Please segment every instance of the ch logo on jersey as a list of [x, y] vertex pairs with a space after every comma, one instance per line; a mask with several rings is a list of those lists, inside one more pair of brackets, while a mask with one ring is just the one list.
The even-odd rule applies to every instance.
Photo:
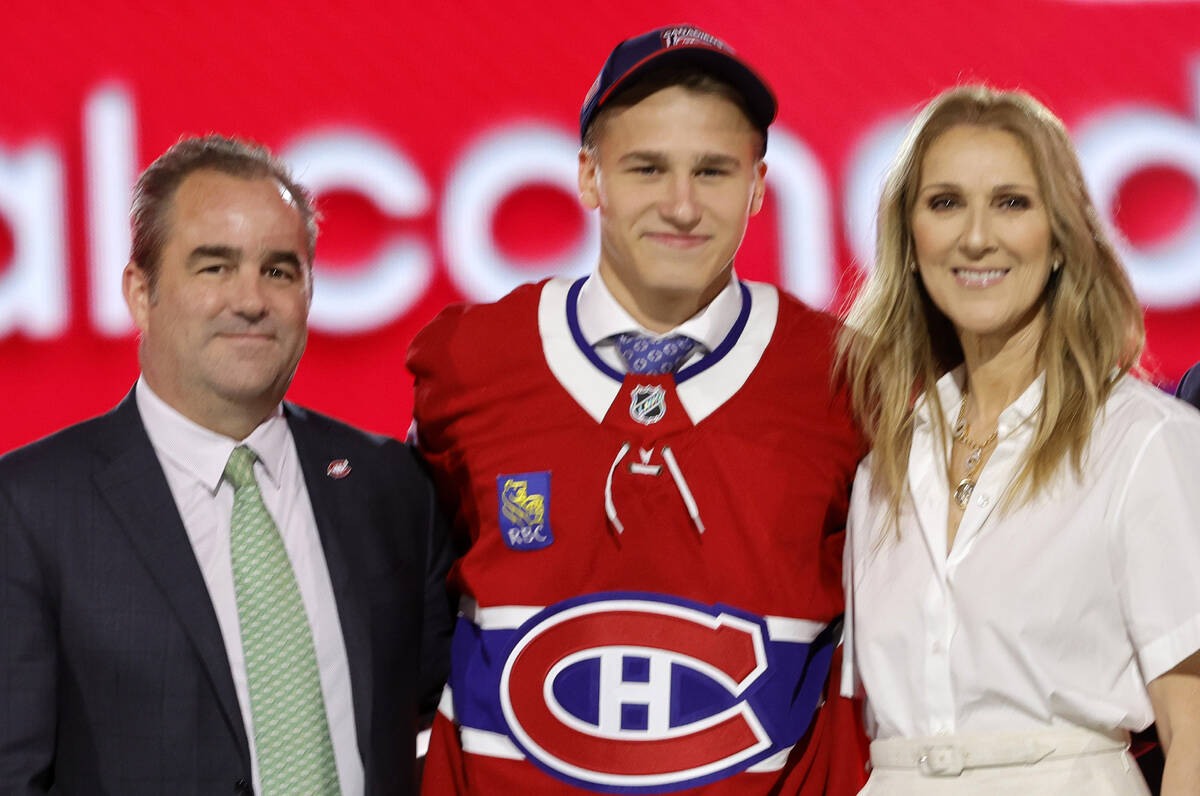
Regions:
[[653, 424], [664, 418], [666, 411], [666, 393], [665, 388], [659, 385], [635, 385], [631, 391], [630, 417], [640, 424], [647, 425]]
[[510, 549], [522, 551], [543, 549], [554, 541], [549, 521], [550, 501], [550, 471], [535, 472], [497, 476], [500, 528], [506, 544]]
[[553, 606], [535, 616], [518, 631], [519, 639], [505, 661], [500, 683], [500, 703], [513, 740], [538, 767], [563, 780], [593, 790], [630, 793], [661, 793], [714, 781], [740, 771], [768, 754], [772, 741], [747, 699], [767, 667], [763, 625], [726, 611], [662, 595], [608, 593], [580, 598]]

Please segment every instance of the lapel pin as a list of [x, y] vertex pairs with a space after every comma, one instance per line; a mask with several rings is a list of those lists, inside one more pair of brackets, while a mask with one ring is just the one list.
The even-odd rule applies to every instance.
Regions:
[[341, 479], [349, 475], [351, 471], [351, 467], [349, 461], [345, 458], [333, 460], [328, 464], [326, 472], [327, 476], [333, 479]]

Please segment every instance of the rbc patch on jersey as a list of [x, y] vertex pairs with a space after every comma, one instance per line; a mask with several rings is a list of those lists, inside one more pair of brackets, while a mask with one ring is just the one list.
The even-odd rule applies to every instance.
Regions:
[[517, 551], [529, 551], [543, 549], [555, 541], [550, 526], [550, 471], [532, 472], [497, 476], [499, 524], [506, 546]]

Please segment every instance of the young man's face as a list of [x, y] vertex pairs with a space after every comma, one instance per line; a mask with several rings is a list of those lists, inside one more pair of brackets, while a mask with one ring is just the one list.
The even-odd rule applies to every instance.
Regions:
[[763, 198], [766, 166], [759, 158], [761, 136], [736, 104], [720, 96], [673, 86], [656, 92], [635, 105], [606, 113], [594, 149], [580, 153], [579, 184], [583, 204], [600, 210], [601, 234], [600, 274], [611, 292], [636, 320], [653, 331], [666, 331], [690, 317], [714, 298], [727, 283], [734, 256], [742, 240], [749, 217], [759, 211]]

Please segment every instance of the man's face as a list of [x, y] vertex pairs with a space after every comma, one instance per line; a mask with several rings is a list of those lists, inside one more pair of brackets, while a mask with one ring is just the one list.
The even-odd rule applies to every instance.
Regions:
[[600, 274], [615, 297], [638, 321], [653, 331], [666, 331], [700, 310], [724, 287], [750, 216], [758, 212], [763, 200], [765, 167], [757, 155], [762, 136], [733, 102], [719, 96], [674, 86], [656, 92], [635, 105], [607, 113], [594, 150], [580, 152], [579, 182], [581, 199], [588, 208], [599, 208], [601, 228]]
[[177, 188], [167, 212], [166, 237], [153, 291], [142, 269], [132, 262], [125, 271], [125, 295], [141, 338], [141, 367], [150, 387], [171, 406], [201, 425], [219, 430], [224, 413], [268, 413], [283, 397], [306, 343], [306, 323], [311, 294], [311, 264], [307, 262], [305, 229], [299, 213], [275, 180], [267, 178], [244, 179], [208, 169], [189, 174]]

